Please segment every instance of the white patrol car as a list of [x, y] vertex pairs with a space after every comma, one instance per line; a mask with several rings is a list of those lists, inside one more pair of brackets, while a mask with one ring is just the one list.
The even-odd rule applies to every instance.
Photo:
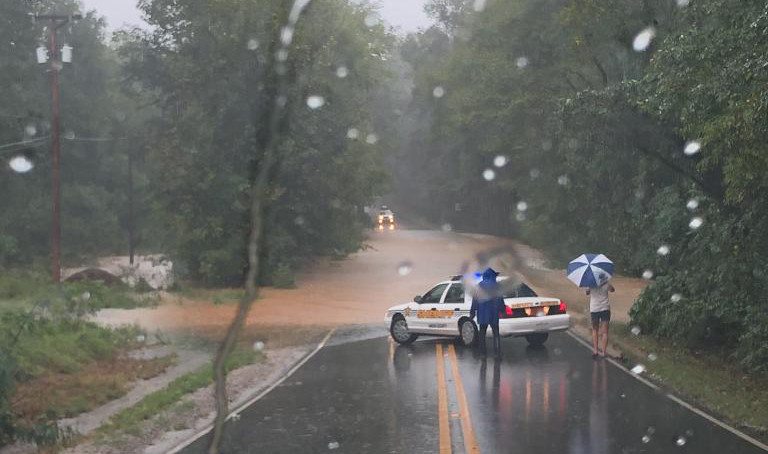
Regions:
[[[474, 344], [478, 336], [478, 329], [475, 321], [469, 318], [472, 300], [471, 292], [465, 292], [465, 286], [461, 276], [454, 276], [450, 280], [439, 283], [422, 296], [416, 296], [412, 302], [391, 307], [386, 313], [385, 320], [393, 339], [400, 344], [412, 343], [419, 335], [455, 336], [460, 338], [463, 344], [468, 346]], [[524, 283], [520, 283], [504, 291], [505, 312], [500, 315], [499, 327], [501, 337], [525, 336], [530, 345], [541, 345], [547, 340], [549, 332], [565, 330], [569, 328], [570, 317], [566, 312], [566, 304], [557, 298], [547, 297], [540, 297]], [[508, 278], [500, 275], [496, 280], [501, 283]]]

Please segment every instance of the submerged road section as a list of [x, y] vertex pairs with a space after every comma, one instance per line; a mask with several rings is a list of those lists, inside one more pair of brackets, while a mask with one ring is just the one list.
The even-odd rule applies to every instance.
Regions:
[[[515, 453], [536, 454], [565, 453], [582, 454], [637, 453], [757, 454], [765, 451], [684, 408], [608, 362], [591, 359], [591, 353], [566, 334], [552, 335], [544, 348], [531, 348], [521, 339], [504, 339], [502, 360], [482, 359], [473, 351], [448, 340], [420, 340], [409, 346], [399, 346], [384, 337], [326, 346], [287, 380], [229, 422], [221, 454], [268, 453], [272, 454], [305, 453]], [[207, 435], [181, 451], [185, 454], [206, 454]]]

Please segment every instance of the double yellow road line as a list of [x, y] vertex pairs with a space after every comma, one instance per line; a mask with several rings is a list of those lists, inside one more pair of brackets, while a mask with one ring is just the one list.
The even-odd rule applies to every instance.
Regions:
[[[447, 348], [459, 411], [465, 452], [469, 454], [480, 454], [481, 452], [478, 446], [473, 428], [467, 400], [458, 366], [458, 362], [453, 344], [448, 344]], [[436, 353], [438, 388], [438, 412], [439, 434], [439, 454], [452, 454], [448, 398], [448, 391], [446, 383], [445, 360], [442, 343], [436, 343]]]

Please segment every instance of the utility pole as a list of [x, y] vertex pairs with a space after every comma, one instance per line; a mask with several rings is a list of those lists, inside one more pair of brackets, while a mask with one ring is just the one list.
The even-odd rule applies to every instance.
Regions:
[[129, 208], [128, 231], [129, 253], [129, 260], [130, 266], [134, 264], [135, 241], [134, 234], [134, 199], [133, 176], [133, 150], [128, 151], [128, 202]]
[[63, 62], [58, 48], [57, 35], [57, 30], [72, 20], [80, 19], [82, 15], [35, 15], [35, 21], [50, 21], [49, 28], [50, 62], [49, 69], [51, 89], [52, 121], [52, 221], [52, 246], [51, 267], [52, 279], [54, 283], [59, 283], [61, 279], [60, 240], [61, 236], [60, 213], [61, 188], [60, 181], [60, 94], [59, 73], [63, 67]]

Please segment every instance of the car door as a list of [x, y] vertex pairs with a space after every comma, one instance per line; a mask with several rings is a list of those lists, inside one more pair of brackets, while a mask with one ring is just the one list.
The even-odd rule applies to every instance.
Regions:
[[441, 328], [441, 333], [447, 335], [459, 335], [458, 321], [461, 317], [469, 314], [470, 306], [466, 305], [465, 300], [464, 284], [459, 282], [453, 282], [445, 293], [443, 302], [441, 305], [445, 314], [445, 326]]
[[443, 283], [435, 286], [422, 296], [418, 305], [418, 309], [415, 314], [411, 314], [413, 320], [406, 318], [410, 330], [415, 332], [426, 333], [436, 333], [438, 329], [434, 320], [439, 314], [440, 305], [443, 299], [443, 295], [448, 287], [448, 283]]

